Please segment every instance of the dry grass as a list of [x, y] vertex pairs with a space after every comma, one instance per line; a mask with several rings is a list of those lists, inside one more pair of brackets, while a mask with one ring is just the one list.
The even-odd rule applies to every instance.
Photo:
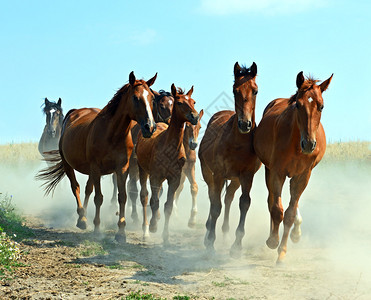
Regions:
[[12, 143], [10, 144], [0, 145], [0, 163], [6, 163], [11, 164], [19, 162], [34, 162], [38, 161], [42, 158], [38, 151], [38, 143], [22, 143], [16, 144]]
[[343, 142], [331, 143], [327, 145], [326, 151], [325, 155], [323, 159], [325, 161], [364, 161], [371, 162], [371, 142], [363, 142], [360, 141], [356, 142]]
[[[327, 145], [326, 153], [323, 160], [328, 162], [335, 161], [358, 160], [364, 161], [371, 162], [371, 142], [363, 142], [359, 141], [357, 142], [343, 142], [331, 143]], [[38, 143], [21, 143], [19, 144], [10, 144], [0, 145], [0, 162], [3, 163], [11, 163], [9, 164], [20, 162], [33, 162], [40, 161], [41, 157], [37, 149]]]

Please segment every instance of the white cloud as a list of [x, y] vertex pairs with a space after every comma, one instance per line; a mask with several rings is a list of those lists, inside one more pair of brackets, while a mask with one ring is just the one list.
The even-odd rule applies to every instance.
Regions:
[[143, 46], [151, 44], [158, 38], [157, 32], [155, 30], [151, 29], [146, 29], [142, 31], [135, 31], [130, 37], [131, 42], [136, 45], [143, 45]]
[[215, 15], [247, 14], [248, 13], [260, 13], [268, 15], [285, 14], [289, 14], [321, 7], [327, 4], [325, 0], [201, 0], [200, 10], [204, 13]]

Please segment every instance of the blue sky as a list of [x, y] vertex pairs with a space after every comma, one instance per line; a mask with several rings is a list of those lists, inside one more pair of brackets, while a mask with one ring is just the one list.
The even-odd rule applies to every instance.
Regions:
[[253, 61], [257, 62], [259, 91], [256, 111], [257, 121], [260, 121], [263, 109], [272, 100], [279, 97], [289, 97], [296, 92], [295, 82], [297, 73], [302, 71], [324, 81], [334, 72], [332, 83], [324, 95], [325, 108], [321, 116], [328, 141], [371, 140], [371, 100], [369, 96], [371, 61], [371, 1], [247, 0], [133, 1], [0, 1], [0, 143], [39, 141], [45, 121], [40, 108], [45, 97], [55, 101], [61, 96], [65, 112], [72, 108], [87, 107], [104, 107], [118, 88], [127, 83], [129, 73], [133, 70], [138, 78], [148, 79], [158, 72], [158, 79], [152, 88], [169, 90], [172, 83], [188, 90], [193, 84], [197, 110], [208, 108], [204, 122], [219, 108], [225, 108], [225, 98], [232, 97], [233, 66], [236, 61], [250, 66]]

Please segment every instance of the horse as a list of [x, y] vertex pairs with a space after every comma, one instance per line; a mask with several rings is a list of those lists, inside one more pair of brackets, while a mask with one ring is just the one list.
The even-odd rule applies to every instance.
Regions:
[[[129, 83], [125, 85], [119, 90], [102, 110], [95, 108], [89, 108], [73, 109], [69, 111], [64, 120], [59, 147], [59, 153], [54, 153], [54, 160], [58, 163], [53, 167], [41, 171], [36, 178], [48, 180], [45, 184], [46, 194], [50, 193], [66, 174], [69, 179], [72, 191], [76, 199], [78, 216], [77, 227], [81, 229], [86, 229], [86, 206], [94, 187], [95, 193], [94, 200], [96, 208], [94, 223], [94, 232], [99, 235], [100, 229], [100, 210], [103, 200], [100, 182], [101, 176], [115, 172], [118, 184], [119, 219], [118, 224], [119, 229], [115, 237], [118, 242], [126, 242], [125, 228], [126, 224], [125, 215], [126, 191], [125, 184], [128, 173], [129, 158], [133, 149], [133, 144], [130, 129], [132, 120], [136, 121], [140, 126], [143, 138], [149, 138], [155, 132], [156, 128], [152, 113], [152, 101], [154, 96], [149, 87], [155, 82], [157, 75], [147, 81], [136, 79], [133, 71], [129, 76]], [[84, 208], [80, 200], [80, 187], [76, 179], [74, 170], [89, 176], [85, 190]]]
[[57, 102], [52, 102], [45, 98], [44, 103], [43, 112], [46, 116], [46, 123], [38, 145], [38, 150], [43, 157], [47, 158], [48, 155], [45, 153], [47, 152], [58, 149], [59, 140], [61, 135], [62, 125], [64, 116], [62, 106], [61, 107], [62, 101], [60, 97]]
[[[322, 94], [328, 87], [332, 79], [333, 75], [317, 86], [318, 81], [310, 77], [304, 78], [303, 72], [299, 72], [296, 79], [297, 92], [289, 98], [279, 98], [270, 102], [264, 110], [262, 119], [256, 130], [254, 140], [254, 148], [258, 156], [265, 166], [265, 178], [268, 191], [268, 206], [271, 218], [270, 235], [266, 242], [267, 246], [272, 249], [278, 248], [277, 264], [283, 261], [287, 251], [287, 245], [288, 235], [293, 224], [295, 224], [290, 236], [293, 242], [298, 242], [301, 235], [300, 225], [302, 221], [298, 206], [298, 201], [308, 182], [313, 168], [319, 163], [325, 153], [326, 145], [325, 133], [320, 120], [324, 105]], [[281, 199], [282, 188], [286, 178], [290, 177], [290, 203], [284, 214]], [[283, 219], [284, 231], [279, 248], [279, 226]]]
[[260, 167], [261, 163], [256, 154], [253, 147], [253, 135], [256, 129], [255, 118], [255, 106], [258, 87], [256, 83], [257, 67], [254, 61], [250, 68], [242, 67], [236, 62], [234, 66], [234, 80], [233, 90], [235, 102], [235, 111], [220, 111], [214, 114], [208, 124], [200, 145], [199, 156], [203, 178], [207, 184], [210, 201], [209, 215], [206, 224], [207, 231], [204, 240], [204, 244], [208, 251], [214, 252], [214, 244], [216, 237], [215, 230], [216, 222], [221, 212], [222, 207], [221, 198], [221, 192], [227, 180], [232, 180], [226, 188], [225, 203], [225, 216], [222, 229], [225, 235], [229, 229], [229, 210], [235, 192], [241, 185], [242, 191], [239, 204], [240, 212], [240, 220], [235, 234], [236, 238], [230, 250], [230, 256], [239, 258], [242, 248], [242, 239], [245, 233], [245, 218], [251, 202], [250, 194], [254, 175]]
[[[144, 240], [148, 237], [150, 232], [157, 232], [157, 218], [159, 214], [159, 194], [163, 181], [167, 180], [168, 186], [167, 200], [164, 207], [165, 220], [165, 224], [162, 236], [165, 245], [169, 243], [169, 232], [168, 225], [173, 206], [174, 195], [180, 183], [181, 173], [186, 160], [186, 156], [183, 144], [184, 126], [187, 121], [194, 125], [198, 122], [199, 116], [194, 107], [195, 102], [191, 97], [193, 91], [193, 87], [185, 94], [181, 89], [177, 89], [173, 83], [170, 90], [175, 101], [169, 126], [164, 123], [157, 123], [157, 129], [154, 135], [148, 139], [144, 139], [141, 133], [139, 133], [136, 148], [136, 153], [138, 162], [140, 183], [141, 185], [140, 198], [143, 208], [143, 222], [142, 227]], [[147, 180], [149, 176], [152, 194], [150, 201], [152, 213], [150, 224], [148, 225], [146, 209], [148, 202]]]
[[176, 191], [175, 195], [174, 210], [177, 211], [177, 207], [180, 194], [183, 190], [184, 184], [186, 177], [187, 177], [190, 184], [190, 189], [192, 197], [192, 203], [191, 214], [188, 223], [189, 228], [194, 228], [196, 223], [197, 207], [197, 200], [198, 186], [195, 177], [195, 167], [197, 156], [195, 150], [198, 144], [197, 140], [201, 126], [201, 119], [203, 115], [203, 109], [199, 113], [199, 119], [197, 124], [193, 126], [190, 122], [186, 122], [184, 132], [183, 143], [186, 155], [186, 160], [185, 164], [183, 168], [179, 187]]
[[[155, 122], [163, 122], [169, 125], [174, 101], [172, 94], [164, 90], [155, 91], [151, 89], [151, 90], [155, 97], [153, 101], [153, 115]], [[139, 220], [137, 211], [136, 202], [138, 195], [137, 181], [139, 180], [139, 172], [136, 154], [134, 150], [130, 158], [129, 165], [129, 179], [127, 188], [129, 197], [131, 201], [131, 208], [132, 206], [131, 214], [134, 224], [138, 224]], [[140, 132], [140, 126], [134, 122], [133, 127], [131, 131], [134, 147], [136, 146], [139, 130]], [[113, 181], [114, 187], [113, 194], [111, 200], [111, 204], [117, 203], [117, 181], [115, 173], [113, 174]]]

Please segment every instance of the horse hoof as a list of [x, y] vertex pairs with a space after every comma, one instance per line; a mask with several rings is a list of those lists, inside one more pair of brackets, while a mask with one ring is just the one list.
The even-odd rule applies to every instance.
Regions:
[[301, 235], [297, 234], [293, 232], [291, 232], [290, 237], [293, 243], [298, 243], [300, 240]]
[[125, 234], [121, 234], [117, 233], [115, 236], [115, 240], [119, 243], [121, 244], [125, 244], [126, 242], [126, 236]]
[[232, 246], [230, 250], [230, 256], [235, 259], [237, 259], [241, 258], [242, 248], [243, 247], [237, 247], [239, 246], [232, 245]]
[[266, 245], [271, 249], [276, 249], [278, 247], [279, 243], [279, 239], [274, 238], [270, 237], [269, 237], [266, 242]]
[[195, 220], [189, 220], [188, 225], [188, 227], [193, 229], [193, 227], [194, 229], [196, 224]]
[[157, 231], [157, 224], [150, 224], [149, 227], [149, 231], [152, 233], [156, 233]]
[[78, 219], [76, 226], [82, 230], [86, 230], [87, 228], [87, 222], [86, 218], [81, 218], [83, 219]]

